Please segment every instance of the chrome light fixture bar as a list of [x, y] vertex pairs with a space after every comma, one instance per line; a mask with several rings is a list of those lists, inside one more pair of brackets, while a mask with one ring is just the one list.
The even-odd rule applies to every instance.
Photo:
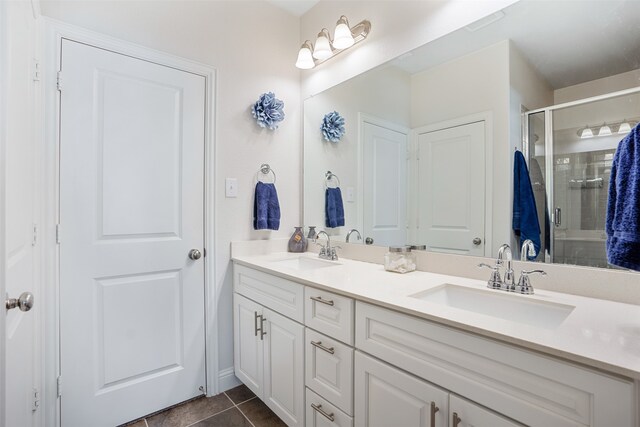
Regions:
[[362, 41], [368, 36], [371, 28], [371, 24], [368, 20], [364, 20], [351, 27], [346, 16], [342, 15], [337, 22], [332, 39], [328, 30], [324, 28], [320, 31], [315, 42], [315, 46], [308, 40], [303, 43], [298, 53], [298, 57], [296, 63], [296, 67], [302, 69], [310, 69]]

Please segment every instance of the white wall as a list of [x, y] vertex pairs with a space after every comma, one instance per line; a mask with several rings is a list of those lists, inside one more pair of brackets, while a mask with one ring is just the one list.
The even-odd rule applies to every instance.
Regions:
[[559, 104], [618, 91], [640, 86], [640, 69], [627, 72], [563, 88], [554, 91], [554, 104]]
[[[219, 366], [222, 371], [233, 367], [232, 304], [232, 277], [230, 259], [230, 241], [288, 236], [300, 222], [301, 130], [301, 110], [299, 72], [294, 65], [299, 35], [299, 19], [263, 1], [67, 1], [47, 0], [42, 3], [43, 15], [165, 52], [211, 65], [217, 69], [216, 110], [216, 213], [216, 238], [215, 257], [218, 295], [219, 343]], [[252, 231], [252, 209], [255, 174], [261, 163], [269, 163], [278, 175], [277, 183], [282, 213], [280, 232]], [[262, 92], [272, 91], [285, 102], [286, 119], [275, 132], [258, 128], [251, 116], [250, 107]], [[238, 177], [239, 198], [224, 198], [224, 177]]]
[[512, 4], [518, 0], [448, 0], [414, 1], [410, 0], [366, 1], [351, 0], [345, 1], [323, 0], [302, 17], [299, 46], [305, 39], [314, 42], [318, 32], [325, 27], [332, 31], [338, 18], [343, 14], [348, 17], [352, 25], [364, 19], [371, 20], [372, 28], [367, 39], [356, 47], [320, 65], [314, 69], [302, 72], [302, 95], [304, 99], [363, 72], [382, 64], [400, 55], [434, 40]]
[[[358, 154], [359, 132], [358, 113], [365, 113], [408, 128], [410, 119], [410, 75], [404, 71], [392, 66], [385, 66], [365, 73], [308, 99], [304, 103], [304, 225], [317, 225], [319, 230], [324, 228], [324, 175], [328, 169], [336, 174], [340, 180], [343, 198], [348, 187], [358, 188], [360, 179], [358, 166], [359, 162]], [[337, 143], [325, 141], [319, 128], [324, 114], [337, 110], [345, 119], [345, 136]], [[325, 230], [330, 234], [344, 234], [353, 228], [362, 230], [362, 218], [361, 203], [356, 203], [360, 194], [356, 194], [355, 203], [344, 200], [345, 214], [345, 227]]]

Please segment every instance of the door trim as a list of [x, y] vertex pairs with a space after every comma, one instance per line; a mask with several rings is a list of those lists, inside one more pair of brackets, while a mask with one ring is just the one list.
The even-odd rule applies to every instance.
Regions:
[[[418, 137], [421, 134], [433, 132], [483, 121], [485, 125], [485, 233], [484, 257], [491, 257], [493, 242], [493, 223], [492, 225], [493, 200], [493, 114], [491, 110], [460, 117], [412, 129], [410, 139], [410, 152], [415, 154], [417, 149]], [[411, 169], [415, 171], [417, 168], [416, 161], [416, 156], [412, 155]], [[415, 187], [408, 189], [415, 194]], [[413, 237], [418, 231], [414, 229]]]
[[[0, 2], [0, 170], [6, 171], [6, 128], [8, 106], [7, 103], [7, 87], [8, 85], [6, 71], [8, 66], [8, 38], [6, 4], [5, 2]], [[6, 382], [5, 372], [6, 360], [6, 309], [4, 303], [6, 292], [5, 282], [6, 274], [6, 259], [5, 254], [6, 240], [4, 237], [0, 242], [0, 299], [2, 302], [0, 309], [0, 397], [0, 414], [3, 414], [0, 420], [0, 426], [4, 425]], [[6, 185], [5, 175], [3, 172], [0, 176], [0, 236], [6, 236], [6, 207], [5, 203]]]
[[41, 147], [45, 164], [41, 196], [44, 202], [43, 246], [45, 250], [43, 281], [50, 284], [44, 291], [42, 298], [45, 305], [44, 324], [44, 347], [43, 361], [45, 368], [45, 386], [42, 394], [44, 417], [47, 425], [60, 426], [60, 401], [57, 395], [57, 379], [60, 374], [59, 344], [60, 340], [59, 319], [59, 250], [56, 240], [56, 225], [59, 219], [59, 137], [60, 99], [57, 87], [57, 72], [60, 66], [62, 40], [66, 39], [191, 73], [204, 77], [206, 87], [205, 102], [204, 219], [204, 241], [206, 250], [205, 265], [205, 368], [207, 396], [218, 394], [219, 386], [217, 296], [215, 281], [215, 227], [216, 221], [214, 205], [216, 193], [215, 178], [215, 113], [216, 69], [211, 66], [172, 55], [48, 18], [43, 18], [44, 28], [42, 41], [44, 66], [43, 103], [44, 130]]

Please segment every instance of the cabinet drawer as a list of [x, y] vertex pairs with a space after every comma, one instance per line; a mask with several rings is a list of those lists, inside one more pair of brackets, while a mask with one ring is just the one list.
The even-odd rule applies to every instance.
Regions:
[[350, 345], [353, 345], [353, 321], [354, 303], [353, 299], [310, 287], [305, 287], [305, 325]]
[[304, 306], [303, 302], [304, 290], [304, 286], [300, 284], [268, 274], [240, 265], [234, 264], [234, 291], [247, 297], [261, 304], [266, 307], [297, 321], [301, 323], [304, 321]]
[[305, 341], [306, 351], [306, 386], [323, 396], [349, 415], [353, 415], [353, 349], [346, 345], [306, 327]]
[[306, 390], [306, 427], [353, 427], [353, 419], [339, 409], [328, 401], [308, 388]]
[[444, 326], [422, 319], [364, 303], [358, 302], [356, 310], [356, 347], [429, 381], [525, 424], [533, 426], [614, 426], [619, 427], [632, 426], [634, 422], [633, 382], [597, 372], [550, 357]]
[[449, 415], [449, 419], [454, 426], [457, 419], [457, 427], [524, 427], [521, 424], [503, 417], [487, 409], [454, 395], [450, 395], [449, 406], [450, 406]]

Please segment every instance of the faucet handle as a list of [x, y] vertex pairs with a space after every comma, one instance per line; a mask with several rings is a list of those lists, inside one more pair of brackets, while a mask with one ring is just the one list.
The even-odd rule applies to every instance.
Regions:
[[501, 289], [503, 284], [502, 280], [500, 276], [499, 269], [498, 265], [494, 266], [491, 266], [485, 263], [481, 263], [476, 266], [483, 268], [487, 268], [492, 270], [491, 276], [487, 283], [487, 287], [491, 289]]
[[530, 282], [529, 275], [534, 274], [540, 274], [545, 277], [548, 274], [542, 270], [531, 270], [529, 271], [523, 270], [520, 277], [516, 291], [522, 294], [531, 295], [534, 293], [534, 289]]

